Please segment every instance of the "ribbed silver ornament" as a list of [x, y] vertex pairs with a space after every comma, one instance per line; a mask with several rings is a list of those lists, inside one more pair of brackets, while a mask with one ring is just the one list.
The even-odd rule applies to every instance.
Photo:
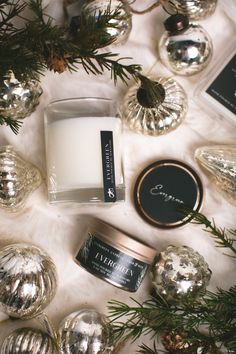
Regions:
[[141, 133], [154, 136], [165, 134], [177, 128], [183, 121], [187, 112], [187, 97], [183, 89], [176, 81], [171, 78], [156, 77], [151, 79], [161, 85], [165, 93], [163, 102], [154, 102], [152, 107], [147, 107], [141, 104], [137, 96], [139, 85], [136, 84], [130, 88], [124, 98], [124, 101], [121, 110], [123, 118], [131, 130]]
[[[110, 26], [107, 26], [106, 33], [114, 40], [113, 44], [124, 44], [127, 40], [131, 31], [132, 27], [132, 16], [127, 7], [124, 1], [117, 0], [87, 0], [82, 8], [82, 13], [90, 15], [99, 16], [100, 14], [105, 12], [109, 7], [111, 14], [117, 9], [119, 9], [119, 14], [116, 19], [111, 19], [109, 22]], [[103, 40], [101, 37], [101, 44]]]
[[75, 312], [66, 317], [61, 324], [59, 330], [59, 345], [61, 354], [109, 354], [113, 351], [112, 340], [112, 331], [111, 326], [107, 318], [103, 315], [92, 309], [84, 309], [77, 312]]
[[178, 11], [178, 13], [181, 13], [187, 15], [190, 19], [195, 20], [201, 20], [213, 14], [215, 10], [217, 4], [217, 0], [167, 0], [163, 2], [163, 5], [170, 10], [174, 12]]
[[46, 333], [38, 329], [28, 328], [21, 328], [14, 331], [9, 335], [5, 338], [1, 348], [1, 354], [58, 354], [57, 346], [53, 339]]
[[0, 254], [0, 310], [12, 317], [25, 319], [37, 316], [51, 301], [55, 294], [57, 286], [57, 278], [55, 265], [49, 256], [43, 251], [37, 247], [27, 244], [20, 243], [10, 245], [1, 249]]
[[32, 193], [41, 183], [41, 175], [39, 171], [35, 166], [30, 163], [25, 161], [21, 156], [19, 156], [12, 146], [4, 146], [0, 148], [0, 207], [5, 210], [13, 212], [18, 211], [22, 207], [23, 207], [26, 200], [30, 193]]

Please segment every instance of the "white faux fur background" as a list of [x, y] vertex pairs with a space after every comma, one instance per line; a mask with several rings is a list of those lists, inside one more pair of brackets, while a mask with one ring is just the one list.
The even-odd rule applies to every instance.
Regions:
[[[127, 87], [119, 82], [115, 88], [108, 72], [102, 76], [87, 75], [80, 67], [77, 73], [71, 74], [67, 72], [60, 75], [48, 71], [42, 79], [41, 84], [44, 92], [37, 110], [25, 120], [19, 135], [15, 136], [8, 128], [0, 127], [0, 145], [12, 144], [25, 159], [35, 164], [41, 171], [45, 181], [28, 199], [24, 210], [16, 214], [9, 214], [0, 210], [0, 229], [1, 245], [16, 242], [29, 242], [41, 247], [52, 257], [57, 267], [59, 282], [56, 296], [46, 310], [56, 328], [65, 316], [84, 307], [93, 307], [107, 314], [107, 303], [111, 298], [131, 303], [130, 294], [98, 279], [76, 265], [73, 259], [90, 216], [96, 216], [118, 227], [156, 248], [158, 252], [163, 250], [170, 244], [191, 246], [203, 255], [213, 272], [209, 289], [213, 291], [217, 287], [227, 288], [235, 283], [235, 261], [223, 255], [221, 249], [215, 248], [213, 240], [198, 226], [190, 224], [173, 230], [163, 230], [150, 226], [141, 219], [135, 210], [132, 200], [132, 189], [138, 174], [150, 163], [163, 158], [171, 158], [185, 161], [198, 171], [204, 185], [205, 198], [202, 211], [207, 215], [214, 218], [217, 224], [229, 228], [236, 228], [236, 208], [229, 204], [217, 191], [214, 185], [199, 167], [194, 159], [194, 152], [198, 147], [209, 144], [235, 144], [236, 126], [228, 124], [226, 119], [218, 120], [217, 113], [209, 114], [199, 106], [193, 95], [195, 88], [206, 75], [207, 71], [223, 53], [226, 47], [235, 34], [235, 26], [223, 11], [224, 0], [219, 0], [215, 14], [200, 23], [212, 37], [214, 48], [214, 55], [211, 64], [204, 72], [189, 78], [175, 77], [182, 85], [188, 94], [189, 102], [189, 110], [185, 121], [177, 130], [164, 136], [158, 137], [143, 136], [130, 131], [126, 127], [124, 133], [124, 166], [127, 190], [125, 203], [112, 206], [86, 206], [82, 205], [70, 210], [48, 205], [45, 180], [45, 159], [43, 113], [44, 108], [52, 100], [72, 97], [95, 96], [115, 98], [121, 102]], [[133, 15], [133, 28], [128, 42], [123, 46], [108, 48], [113, 51], [133, 58], [133, 62], [142, 64], [145, 72], [155, 75], [173, 75], [158, 61], [157, 45], [163, 30], [163, 21], [167, 16], [163, 9], [159, 8], [146, 15]], [[22, 321], [8, 321], [0, 325], [0, 340], [13, 328], [26, 326]], [[49, 10], [60, 22], [63, 18], [62, 1], [52, 0], [49, 5]], [[140, 301], [146, 298], [150, 287], [148, 275], [137, 293], [131, 295]], [[134, 353], [138, 346], [136, 342], [124, 348], [121, 354]], [[135, 6], [139, 8], [145, 7], [152, 2], [137, 0]], [[144, 339], [148, 344], [148, 338]]]

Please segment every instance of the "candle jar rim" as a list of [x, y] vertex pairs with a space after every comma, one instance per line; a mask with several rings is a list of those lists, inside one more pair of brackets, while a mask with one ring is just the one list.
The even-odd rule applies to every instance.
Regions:
[[[119, 106], [116, 102], [115, 99], [102, 97], [90, 96], [83, 96], [79, 97], [75, 97], [62, 99], [57, 99], [50, 101], [44, 110], [45, 115], [46, 115], [50, 112], [54, 112], [55, 113], [59, 112], [62, 113], [62, 109], [63, 109], [63, 113], [67, 112], [71, 110], [73, 106], [76, 108], [76, 104], [78, 104], [78, 112], [79, 114], [79, 109], [81, 109], [81, 105], [84, 103], [90, 103], [91, 107], [91, 112], [92, 110], [93, 106], [95, 111], [95, 106], [91, 105], [95, 103], [102, 104], [101, 111], [103, 107], [104, 109], [104, 105], [107, 105], [107, 109], [109, 106], [109, 110], [107, 110], [108, 114], [108, 116], [120, 117], [120, 113]], [[87, 105], [85, 111], [89, 111], [89, 107]], [[96, 106], [97, 110], [98, 106]]]

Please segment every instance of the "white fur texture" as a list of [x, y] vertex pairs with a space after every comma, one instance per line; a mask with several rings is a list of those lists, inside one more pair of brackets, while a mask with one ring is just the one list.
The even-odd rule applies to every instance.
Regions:
[[[176, 131], [160, 137], [149, 137], [136, 134], [125, 128], [124, 137], [124, 162], [127, 192], [125, 204], [118, 204], [111, 207], [79, 205], [75, 210], [66, 211], [48, 205], [45, 181], [32, 195], [27, 201], [26, 208], [18, 214], [10, 214], [0, 211], [0, 226], [1, 244], [26, 241], [41, 247], [50, 254], [56, 264], [59, 276], [58, 292], [46, 311], [57, 328], [61, 320], [71, 312], [84, 307], [94, 307], [106, 313], [107, 300], [115, 299], [130, 303], [130, 294], [114, 287], [96, 278], [77, 265], [73, 259], [90, 217], [94, 215], [119, 227], [156, 248], [158, 252], [163, 250], [170, 244], [191, 246], [204, 256], [213, 272], [210, 288], [212, 291], [218, 287], [226, 288], [235, 283], [235, 261], [223, 255], [219, 248], [215, 248], [213, 240], [198, 226], [190, 224], [173, 230], [160, 230], [149, 225], [140, 218], [135, 210], [132, 200], [132, 189], [137, 175], [151, 162], [165, 158], [171, 158], [181, 160], [193, 166], [199, 173], [203, 181], [205, 196], [203, 212], [214, 219], [218, 225], [235, 228], [236, 224], [236, 208], [229, 204], [222, 197], [194, 160], [194, 149], [207, 144], [226, 144], [235, 143], [236, 126], [230, 126], [226, 122], [206, 113], [193, 98], [193, 91], [206, 74], [205, 72], [189, 78], [176, 77], [189, 95], [189, 110], [185, 121]], [[120, 83], [115, 87], [109, 77], [109, 72], [103, 76], [87, 75], [81, 67], [77, 73], [71, 74], [67, 72], [60, 75], [48, 71], [42, 79], [43, 93], [40, 104], [32, 115], [26, 119], [19, 135], [15, 136], [8, 128], [0, 128], [0, 145], [11, 144], [27, 159], [39, 167], [45, 179], [45, 158], [43, 116], [44, 107], [53, 99], [58, 99], [83, 96], [97, 96], [110, 97], [121, 100], [128, 87]], [[162, 21], [168, 15], [160, 8], [144, 16], [133, 16], [133, 28], [128, 42], [123, 46], [110, 48], [114, 51], [120, 52], [122, 56], [132, 56], [134, 62], [142, 64], [146, 73], [152, 68], [152, 75], [171, 75], [158, 60], [157, 45], [163, 30]], [[235, 33], [234, 25], [226, 16], [220, 6], [224, 0], [220, 0], [215, 14], [201, 23], [207, 29], [213, 40], [214, 48], [213, 66], [215, 61], [223, 52], [227, 44]], [[150, 285], [148, 275], [140, 288], [133, 296], [140, 301], [146, 298]], [[61, 20], [62, 16], [61, 0], [53, 0], [50, 4], [50, 11]], [[0, 326], [1, 338], [14, 326], [24, 326], [25, 323], [7, 321]], [[138, 343], [134, 343], [119, 353], [134, 353]], [[138, 0], [137, 4], [141, 9], [147, 1]]]

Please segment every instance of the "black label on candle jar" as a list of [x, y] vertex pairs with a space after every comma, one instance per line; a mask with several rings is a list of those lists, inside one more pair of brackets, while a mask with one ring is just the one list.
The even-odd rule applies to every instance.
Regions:
[[103, 171], [103, 175], [104, 197], [104, 201], [107, 202], [115, 202], [116, 200], [116, 194], [115, 173], [114, 159], [113, 142], [113, 132], [111, 131], [101, 131], [101, 139], [102, 155]]
[[89, 237], [83, 245], [76, 257], [76, 260], [86, 269], [91, 273], [109, 282], [126, 290], [133, 292], [137, 290], [141, 283], [147, 270], [148, 266], [147, 264], [130, 256], [103, 242], [93, 234], [89, 233]]

